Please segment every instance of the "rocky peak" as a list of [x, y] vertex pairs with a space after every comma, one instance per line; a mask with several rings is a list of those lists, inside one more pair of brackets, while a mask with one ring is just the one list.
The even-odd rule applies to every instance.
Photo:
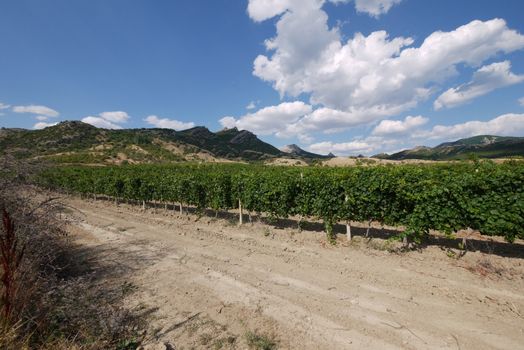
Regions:
[[283, 147], [281, 149], [282, 152], [294, 154], [298, 154], [302, 152], [304, 152], [300, 147], [295, 144], [291, 144]]
[[256, 135], [246, 130], [242, 130], [235, 136], [230, 140], [230, 143], [235, 144], [240, 144], [244, 143], [257, 139]]

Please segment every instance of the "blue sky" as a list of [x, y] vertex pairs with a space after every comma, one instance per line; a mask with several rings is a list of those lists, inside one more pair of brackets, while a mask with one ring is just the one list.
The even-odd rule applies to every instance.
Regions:
[[234, 126], [252, 131], [276, 146], [295, 143], [315, 152], [345, 155], [390, 152], [421, 144], [431, 145], [477, 134], [498, 134], [524, 136], [524, 2], [517, 0], [428, 1], [420, 0], [191, 0], [164, 1], [129, 0], [4, 0], [0, 5], [0, 127], [40, 128], [64, 120], [83, 120], [102, 127], [168, 127], [180, 129], [202, 124], [213, 130]]

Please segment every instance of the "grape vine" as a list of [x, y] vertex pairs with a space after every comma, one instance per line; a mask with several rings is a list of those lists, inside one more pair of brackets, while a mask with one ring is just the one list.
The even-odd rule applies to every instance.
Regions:
[[486, 161], [471, 163], [382, 166], [360, 166], [347, 168], [297, 167], [275, 167], [235, 164], [213, 164], [141, 165], [113, 167], [58, 167], [47, 170], [39, 178], [40, 184], [49, 188], [59, 189], [86, 195], [103, 195], [112, 197], [116, 200], [132, 200], [144, 203], [154, 201], [196, 207], [200, 212], [206, 209], [219, 210], [238, 209], [239, 202], [247, 212], [265, 213], [272, 218], [284, 218], [292, 216], [319, 218], [324, 222], [328, 237], [333, 238], [332, 229], [337, 222], [376, 222], [405, 228], [401, 236], [420, 242], [432, 229], [450, 234], [461, 229], [472, 228], [486, 235], [504, 236], [509, 243], [518, 238], [524, 238], [524, 163], [512, 161], [501, 164]]

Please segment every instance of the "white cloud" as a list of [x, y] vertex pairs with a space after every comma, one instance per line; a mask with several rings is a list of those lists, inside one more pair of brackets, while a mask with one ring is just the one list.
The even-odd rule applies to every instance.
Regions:
[[289, 7], [293, 0], [249, 0], [247, 11], [251, 19], [257, 22], [260, 22], [281, 14], [286, 11]]
[[49, 117], [45, 116], [36, 116], [35, 119], [39, 121], [45, 121], [49, 119]]
[[[263, 21], [282, 14], [289, 10], [292, 10], [301, 4], [307, 3], [303, 0], [249, 0], [248, 8], [247, 11], [251, 19], [257, 22]], [[358, 12], [366, 13], [373, 17], [377, 17], [388, 12], [393, 5], [399, 4], [402, 0], [355, 0], [355, 7]], [[326, 0], [333, 3], [338, 4], [345, 3], [349, 3], [351, 0]], [[327, 1], [325, 0], [313, 0], [316, 6], [321, 6]]]
[[11, 106], [0, 102], [0, 110], [6, 109], [10, 107]]
[[352, 127], [364, 124], [390, 116], [395, 115], [405, 110], [408, 106], [402, 105], [398, 106], [378, 105], [373, 107], [359, 109], [351, 107], [347, 111], [328, 108], [324, 107], [318, 108], [311, 113], [302, 118], [293, 125], [288, 126], [288, 129], [303, 132], [309, 132], [322, 131], [327, 134], [340, 132]]
[[518, 100], [518, 101], [521, 106], [524, 106], [524, 97], [523, 97]]
[[522, 136], [524, 133], [524, 114], [506, 114], [487, 121], [470, 121], [449, 126], [439, 125], [435, 126], [429, 131], [422, 131], [416, 134], [414, 137], [432, 139], [444, 139], [451, 140], [480, 135], [514, 136]]
[[274, 88], [282, 95], [298, 96], [303, 93], [310, 94], [312, 103], [335, 109], [346, 110], [351, 107], [362, 108], [378, 106], [404, 105], [426, 99], [436, 87], [435, 83], [456, 73], [456, 65], [461, 63], [476, 65], [501, 51], [510, 52], [524, 47], [524, 36], [508, 29], [504, 20], [498, 19], [485, 22], [474, 21], [451, 32], [435, 32], [428, 37], [419, 48], [405, 48], [413, 44], [413, 39], [399, 37], [391, 40], [385, 31], [372, 32], [368, 37], [358, 33], [344, 44], [337, 29], [328, 29], [326, 12], [309, 4], [312, 9], [288, 12], [277, 22], [277, 36], [266, 43], [267, 48], [274, 53], [270, 56], [259, 55], [254, 62], [254, 74], [264, 80], [272, 83]]
[[358, 12], [363, 12], [377, 18], [381, 15], [387, 13], [393, 5], [399, 4], [402, 0], [355, 0], [355, 6]]
[[15, 106], [12, 108], [13, 112], [18, 113], [29, 113], [47, 116], [50, 117], [55, 117], [59, 116], [59, 112], [46, 106], [38, 105], [29, 105], [27, 106]]
[[427, 123], [430, 119], [420, 116], [408, 116], [403, 120], [383, 120], [376, 126], [372, 132], [373, 135], [381, 136], [392, 135], [402, 135], [414, 130]]
[[400, 145], [404, 145], [407, 140], [403, 138], [393, 137], [390, 134], [389, 137], [375, 136], [369, 136], [365, 138], [357, 138], [347, 142], [338, 143], [328, 142], [322, 142], [311, 145], [307, 148], [309, 151], [324, 154], [332, 153], [338, 156], [356, 155], [361, 154], [369, 155], [378, 153], [387, 150], [398, 149]]
[[247, 110], [251, 110], [256, 108], [257, 102], [253, 101], [250, 101], [250, 102], [246, 107]]
[[302, 133], [304, 134], [298, 134], [297, 138], [301, 144], [311, 144], [313, 141], [314, 143], [315, 138], [308, 134]]
[[343, 143], [322, 142], [313, 144], [308, 147], [308, 150], [315, 153], [324, 154], [332, 153], [338, 155], [342, 155], [363, 153], [367, 153], [371, 152], [374, 148], [372, 145], [364, 141], [360, 141], [356, 140], [358, 141], [354, 141]]
[[[310, 105], [318, 106], [316, 110], [288, 125], [285, 129], [303, 133], [325, 130], [332, 132], [342, 131], [353, 126], [369, 123], [397, 115], [417, 106], [419, 102], [427, 100], [451, 77], [457, 74], [457, 69], [460, 65], [477, 66], [500, 53], [508, 53], [524, 48], [524, 36], [508, 28], [503, 18], [486, 21], [473, 21], [449, 32], [437, 31], [428, 36], [419, 47], [413, 47], [414, 39], [401, 37], [391, 38], [386, 31], [373, 32], [366, 36], [358, 33], [348, 40], [343, 39], [338, 27], [329, 28], [327, 13], [323, 10], [324, 0], [249, 0], [248, 13], [253, 20], [262, 21], [278, 16], [276, 23], [276, 36], [265, 41], [265, 46], [269, 53], [256, 58], [253, 65], [253, 74], [261, 79], [270, 83], [282, 96], [308, 96]], [[368, 1], [367, 5], [359, 1], [362, 10], [367, 6], [371, 14], [379, 14], [391, 8], [397, 1]], [[349, 2], [341, 0], [331, 2], [340, 3]], [[276, 121], [279, 125], [282, 130], [282, 122]]]
[[308, 143], [312, 142], [313, 138], [309, 133], [321, 131], [326, 134], [333, 134], [344, 130], [352, 126], [356, 126], [367, 123], [374, 120], [381, 119], [390, 115], [399, 113], [403, 110], [404, 106], [375, 106], [371, 108], [359, 110], [352, 108], [348, 111], [344, 111], [328, 108], [318, 108], [314, 111], [312, 106], [300, 101], [286, 102], [276, 106], [271, 106], [263, 108], [256, 112], [247, 114], [237, 119], [233, 117], [229, 116], [222, 118], [219, 122], [225, 127], [231, 128], [235, 127], [252, 131], [257, 134], [266, 135], [273, 134], [278, 137], [285, 138], [289, 138], [295, 136], [299, 139], [301, 143]]
[[57, 122], [51, 123], [41, 122], [37, 122], [39, 123], [34, 124], [33, 129], [41, 129], [52, 126], [59, 124]]
[[429, 145], [436, 142], [453, 141], [463, 138], [481, 135], [514, 136], [522, 136], [524, 132], [524, 114], [506, 114], [487, 121], [470, 121], [453, 125], [437, 125], [428, 130], [420, 128], [427, 122], [427, 118], [421, 117], [408, 117], [401, 121], [386, 121], [395, 122], [389, 130], [394, 130], [395, 132], [374, 133], [366, 138], [357, 138], [343, 143], [321, 142], [305, 147], [310, 151], [323, 154], [331, 152], [340, 156], [362, 154], [370, 155], [383, 152], [394, 153], [400, 150], [410, 148], [420, 144]]
[[123, 123], [127, 122], [130, 118], [130, 117], [126, 112], [120, 111], [112, 111], [108, 112], [104, 112], [100, 113], [100, 117], [108, 121], [116, 123]]
[[248, 130], [260, 135], [265, 135], [274, 134], [279, 137], [288, 137], [290, 133], [294, 136], [300, 133], [290, 129], [300, 118], [312, 111], [312, 107], [299, 100], [294, 102], [285, 102], [275, 106], [271, 106], [263, 108], [253, 113], [249, 113], [237, 119], [229, 116], [219, 120], [222, 126], [230, 128], [235, 127], [241, 130]]
[[469, 102], [476, 98], [486, 94], [496, 89], [520, 83], [524, 81], [524, 75], [516, 75], [511, 72], [511, 64], [508, 60], [484, 66], [479, 69], [474, 73], [472, 81], [456, 88], [452, 88], [444, 92], [434, 103], [434, 108], [438, 110], [442, 108], [450, 108], [464, 104]]
[[[312, 134], [341, 132], [353, 127], [379, 122], [369, 137], [338, 144], [319, 142], [312, 151], [359, 152], [389, 149], [413, 142], [424, 133], [430, 137], [431, 130], [421, 130], [429, 120], [421, 116], [406, 117], [402, 120], [391, 119], [428, 100], [465, 66], [478, 68], [470, 82], [447, 91], [447, 96], [460, 95], [464, 103], [497, 88], [521, 81], [521, 77], [512, 73], [509, 62], [505, 61], [479, 67], [489, 59], [524, 48], [524, 36], [508, 27], [504, 19], [476, 20], [449, 31], [435, 31], [415, 46], [415, 40], [409, 37], [390, 37], [386, 31], [377, 31], [366, 35], [359, 33], [345, 40], [339, 26], [329, 27], [328, 16], [323, 7], [327, 1], [338, 4], [349, 3], [349, 0], [249, 0], [248, 14], [256, 23], [276, 17], [276, 35], [264, 42], [268, 53], [257, 56], [253, 64], [253, 74], [271, 85], [282, 97], [307, 98], [307, 102], [289, 102], [261, 109], [238, 118], [229, 116], [220, 119], [221, 125], [250, 130], [260, 134], [272, 134], [278, 137], [296, 137], [303, 143], [312, 143]], [[358, 11], [377, 17], [402, 1], [395, 0], [354, 0]], [[280, 110], [283, 104], [299, 103], [305, 109], [284, 113]], [[450, 106], [455, 102], [446, 99], [446, 93], [434, 104]], [[475, 125], [497, 130], [493, 121], [488, 125], [476, 121]], [[459, 125], [447, 130], [453, 133], [460, 129]]]
[[183, 130], [191, 128], [195, 126], [196, 125], [192, 122], [184, 122], [176, 120], [165, 118], [160, 118], [154, 115], [151, 115], [144, 119], [146, 122], [159, 128], [165, 128], [179, 130]]
[[107, 120], [100, 117], [93, 116], [84, 117], [81, 121], [85, 123], [90, 124], [94, 126], [99, 128], [110, 129], [123, 129], [120, 125], [113, 123]]
[[103, 112], [98, 115], [100, 116], [88, 116], [82, 119], [81, 121], [92, 125], [96, 127], [107, 129], [122, 129], [122, 126], [118, 124], [127, 122], [131, 118], [126, 112], [120, 111], [110, 111], [108, 112]]

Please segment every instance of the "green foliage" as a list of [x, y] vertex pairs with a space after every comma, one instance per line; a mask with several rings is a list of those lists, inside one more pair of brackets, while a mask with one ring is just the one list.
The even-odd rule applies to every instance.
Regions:
[[133, 161], [144, 163], [160, 163], [181, 161], [185, 158], [165, 146], [181, 146], [184, 153], [198, 153], [204, 151], [218, 157], [256, 161], [278, 156], [282, 154], [278, 149], [262, 141], [250, 132], [231, 129], [215, 133], [211, 132], [203, 127], [196, 127], [188, 130], [178, 131], [167, 129], [133, 129], [111, 130], [102, 129], [77, 121], [68, 121], [40, 130], [8, 129], [1, 129], [0, 149], [21, 159], [34, 157], [50, 159], [57, 163], [93, 164], [108, 163], [113, 163], [123, 155]]
[[157, 201], [178, 202], [194, 206], [200, 211], [209, 208], [216, 210], [226, 210], [237, 207], [240, 199], [245, 210], [268, 214], [271, 219], [282, 218], [297, 215], [303, 218], [311, 217], [323, 219], [329, 239], [334, 240], [333, 227], [339, 221], [377, 222], [407, 228], [402, 235], [419, 242], [433, 229], [450, 234], [460, 229], [471, 228], [479, 230], [482, 234], [503, 236], [510, 242], [517, 238], [524, 238], [524, 163], [515, 161], [498, 164], [487, 161], [472, 163], [335, 168], [311, 167], [304, 168], [232, 164], [212, 164], [146, 165], [111, 167], [59, 167], [46, 171], [40, 179], [42, 185], [77, 193], [105, 195], [141, 201]]
[[377, 155], [376, 158], [397, 160], [406, 159], [446, 160], [477, 160], [481, 158], [504, 158], [524, 155], [524, 137], [506, 137], [487, 135], [480, 135], [473, 137], [459, 140], [452, 142], [447, 142], [432, 148], [425, 147], [402, 151], [391, 155]]

